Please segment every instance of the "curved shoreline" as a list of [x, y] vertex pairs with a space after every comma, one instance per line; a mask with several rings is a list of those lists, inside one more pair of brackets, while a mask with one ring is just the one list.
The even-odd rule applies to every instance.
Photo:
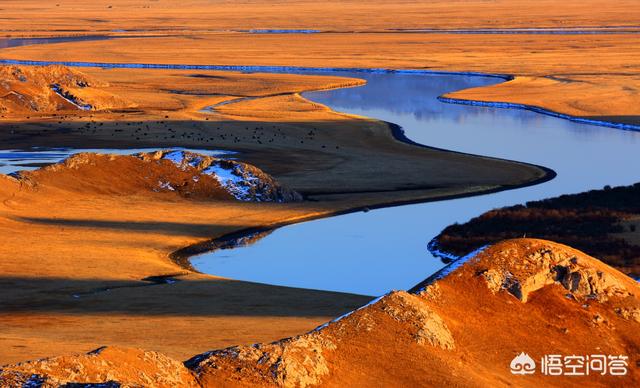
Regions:
[[490, 194], [533, 186], [547, 182], [555, 178], [558, 174], [553, 170], [543, 166], [504, 159], [471, 154], [434, 147], [415, 142], [407, 137], [402, 127], [393, 123], [385, 122], [389, 127], [395, 140], [414, 146], [451, 153], [481, 157], [535, 167], [543, 171], [544, 175], [537, 179], [517, 185], [507, 185], [479, 191], [439, 196], [431, 198], [399, 201], [383, 202], [374, 205], [360, 206], [344, 210], [332, 211], [317, 215], [304, 216], [293, 220], [279, 222], [245, 228], [214, 238], [182, 248], [171, 253], [169, 257], [173, 262], [185, 269], [200, 273], [191, 264], [190, 259], [194, 256], [226, 248], [233, 245], [233, 241], [263, 233], [270, 233], [282, 227], [309, 221], [375, 209], [388, 208], [405, 205], [425, 203], [464, 198]]
[[[413, 141], [406, 136], [404, 130], [398, 125], [386, 122], [390, 129], [394, 139], [403, 143], [424, 148], [442, 151], [511, 162], [532, 166], [543, 171], [543, 175], [539, 178], [522, 184], [501, 186], [479, 191], [439, 196], [432, 198], [385, 202], [373, 205], [356, 207], [338, 211], [332, 211], [264, 225], [249, 227], [179, 249], [169, 254], [169, 258], [179, 266], [190, 271], [199, 272], [193, 268], [190, 262], [191, 257], [204, 253], [213, 251], [232, 244], [232, 241], [266, 232], [270, 232], [281, 227], [303, 222], [374, 209], [384, 208], [411, 204], [424, 203], [482, 195], [532, 186], [546, 182], [556, 177], [555, 171], [546, 167], [527, 163], [466, 153], [429, 146]], [[463, 72], [407, 69], [403, 70], [376, 68], [328, 68], [281, 66], [191, 65], [107, 63], [52, 61], [29, 61], [0, 59], [0, 64], [25, 65], [29, 66], [60, 65], [74, 67], [90, 67], [148, 69], [205, 70], [262, 72], [323, 72], [327, 73], [336, 72], [348, 72], [394, 74], [458, 75], [497, 78], [507, 81], [513, 80], [515, 76], [504, 74], [495, 74], [475, 72]], [[530, 108], [522, 104], [514, 104], [510, 106], [505, 103], [501, 107], [510, 107], [529, 110], [539, 113], [546, 113], [540, 108], [536, 107], [539, 111]], [[549, 111], [551, 116], [568, 119], [574, 117]], [[439, 101], [455, 103], [455, 98], [448, 102], [446, 97], [438, 96]], [[461, 100], [461, 104], [473, 105], [473, 101]], [[609, 123], [605, 126], [617, 128], [616, 123]], [[575, 117], [577, 122], [586, 123], [579, 118]], [[237, 98], [226, 103], [238, 102]], [[478, 105], [482, 106], [483, 102], [479, 100]], [[357, 85], [349, 85], [345, 87], [352, 87]]]
[[201, 70], [224, 71], [285, 73], [290, 72], [353, 72], [389, 74], [387, 73], [406, 74], [454, 75], [463, 75], [487, 77], [504, 79], [508, 81], [514, 78], [512, 75], [504, 74], [497, 74], [477, 72], [469, 72], [434, 70], [406, 69], [372, 68], [327, 67], [272, 66], [258, 65], [199, 65], [177, 64], [159, 64], [92, 62], [74, 61], [43, 61], [0, 59], [0, 65], [44, 66], [51, 65], [59, 65], [73, 67], [111, 68], [130, 69], [153, 69], [176, 70]]
[[455, 98], [440, 96], [439, 95], [438, 100], [445, 103], [474, 106], [497, 108], [504, 108], [525, 110], [583, 124], [602, 126], [624, 130], [640, 131], [640, 125], [612, 122], [612, 121], [589, 119], [565, 114], [544, 108], [538, 106], [518, 103], [485, 101], [468, 99]]
[[354, 207], [346, 210], [332, 211], [318, 215], [305, 216], [288, 221], [284, 221], [241, 229], [206, 241], [190, 245], [170, 253], [169, 258], [176, 264], [182, 268], [197, 273], [202, 273], [191, 266], [190, 259], [194, 256], [215, 251], [224, 247], [229, 246], [232, 241], [238, 239], [252, 236], [256, 234], [274, 231], [279, 228], [305, 222], [364, 211], [408, 205], [434, 202], [478, 196], [490, 194], [533, 186], [552, 180], [557, 174], [552, 169], [544, 168], [547, 171], [551, 172], [540, 178], [524, 184], [503, 186], [495, 188], [466, 193], [453, 194], [424, 199], [384, 202], [374, 205]]
[[[260, 65], [205, 65], [171, 64], [127, 63], [94, 62], [72, 61], [44, 61], [0, 59], [0, 65], [46, 66], [51, 65], [59, 65], [71, 67], [109, 68], [120, 69], [153, 69], [176, 70], [200, 70], [223, 71], [254, 72], [281, 73], [312, 72], [324, 73], [337, 72], [345, 72], [391, 74], [411, 74], [475, 76], [501, 79], [508, 82], [516, 78], [513, 74], [488, 73], [469, 71], [457, 71], [413, 69], [365, 68], [333, 67], [268, 66]], [[640, 125], [621, 123], [612, 121], [588, 119], [562, 113], [532, 105], [504, 102], [491, 102], [479, 100], [468, 100], [439, 96], [439, 100], [446, 103], [451, 103], [498, 108], [511, 108], [531, 111], [579, 123], [626, 130], [640, 131]]]

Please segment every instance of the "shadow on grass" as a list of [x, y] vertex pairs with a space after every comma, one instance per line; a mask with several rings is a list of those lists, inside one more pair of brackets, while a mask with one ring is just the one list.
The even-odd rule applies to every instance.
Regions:
[[23, 222], [65, 227], [70, 227], [100, 229], [108, 229], [121, 231], [125, 231], [149, 233], [157, 233], [182, 236], [187, 235], [194, 237], [210, 237], [215, 234], [215, 230], [219, 223], [203, 224], [177, 222], [153, 221], [146, 221], [142, 222], [136, 221], [121, 221], [109, 220], [77, 219], [47, 218], [40, 217], [14, 217], [15, 220]]
[[3, 301], [2, 313], [103, 314], [123, 314], [145, 316], [288, 316], [294, 317], [317, 316], [338, 316], [369, 302], [373, 297], [351, 294], [294, 288], [223, 279], [181, 278], [180, 274], [137, 281], [117, 281], [88, 279], [5, 277], [0, 277], [0, 297]]

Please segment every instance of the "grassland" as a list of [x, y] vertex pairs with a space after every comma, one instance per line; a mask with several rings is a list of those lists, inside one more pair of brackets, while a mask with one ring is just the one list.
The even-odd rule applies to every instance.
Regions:
[[[249, 226], [286, 223], [360, 207], [469, 194], [527, 183], [542, 177], [544, 172], [534, 167], [410, 146], [395, 139], [386, 124], [370, 119], [339, 114], [299, 97], [301, 91], [359, 84], [359, 80], [304, 76], [197, 72], [82, 69], [88, 74], [109, 84], [103, 90], [128, 100], [125, 106], [98, 112], [8, 112], [0, 118], [0, 141], [8, 148], [30, 146], [113, 147], [183, 147], [238, 150], [243, 160], [257, 165], [289, 186], [318, 201], [292, 205], [263, 205], [96, 195], [84, 192], [42, 188], [41, 196], [7, 183], [1, 186], [0, 229], [3, 234], [0, 292], [9, 309], [1, 312], [0, 363], [91, 349], [105, 343], [159, 350], [180, 359], [201, 351], [233, 344], [268, 341], [302, 332], [368, 301], [369, 297], [264, 286], [191, 273], [170, 260], [171, 252]], [[0, 58], [11, 59], [212, 64], [409, 68], [515, 74], [516, 79], [508, 84], [456, 93], [454, 97], [517, 102], [584, 117], [602, 117], [618, 122], [638, 123], [640, 44], [637, 34], [555, 35], [424, 34], [392, 32], [392, 28], [434, 28], [595, 27], [632, 26], [639, 20], [634, 2], [575, 1], [534, 3], [521, 1], [400, 3], [366, 2], [272, 2], [146, 1], [27, 1], [4, 1], [1, 6], [0, 31], [8, 37], [98, 35], [130, 36], [126, 39], [27, 46], [0, 50]], [[251, 34], [229, 31], [258, 28], [311, 28], [328, 32], [316, 34]], [[171, 286], [147, 286], [146, 276], [177, 275], [182, 281]], [[237, 97], [255, 98], [205, 113], [199, 111], [206, 106]], [[70, 295], [112, 286], [127, 286], [76, 301]], [[170, 127], [177, 137], [166, 138]]]

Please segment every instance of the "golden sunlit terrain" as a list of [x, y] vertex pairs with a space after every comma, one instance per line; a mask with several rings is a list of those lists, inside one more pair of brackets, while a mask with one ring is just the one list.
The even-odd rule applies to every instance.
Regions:
[[[373, 296], [261, 284], [199, 273], [188, 263], [191, 256], [214, 248], [219, 238], [249, 231], [248, 240], [257, 241], [275, 227], [387, 206], [460, 198], [529, 186], [553, 179], [556, 173], [542, 166], [429, 147], [408, 141], [398, 126], [373, 118], [336, 111], [305, 98], [304, 92], [359, 87], [365, 80], [340, 76], [194, 69], [109, 68], [98, 64], [161, 64], [429, 70], [502, 75], [506, 82], [445, 93], [452, 102], [505, 102], [614, 126], [640, 126], [640, 8], [635, 1], [399, 1], [295, 1], [115, 0], [79, 1], [6, 0], [0, 3], [0, 101], [0, 149], [146, 149], [134, 155], [79, 154], [56, 164], [24, 164], [34, 170], [0, 176], [0, 366], [0, 386], [61, 386], [66, 383], [117, 382], [125, 386], [439, 386], [568, 385], [638, 385], [640, 305], [637, 282], [589, 255], [550, 241], [522, 239], [499, 242], [453, 267], [449, 275], [427, 280], [412, 290], [391, 292], [375, 303], [331, 323], [323, 325], [372, 301]], [[624, 381], [609, 375], [599, 379], [538, 376], [515, 381], [507, 366], [514, 355], [526, 349], [537, 356], [551, 352], [589, 354], [600, 340], [603, 354], [629, 354], [629, 373]], [[616, 236], [638, 247], [636, 212], [615, 218]], [[465, 254], [473, 243], [463, 234], [456, 253]], [[210, 151], [232, 152], [231, 161], [204, 155]], [[237, 186], [227, 186], [216, 175], [232, 174]], [[5, 61], [40, 61], [40, 67]], [[94, 67], [72, 66], [72, 62], [98, 63]], [[178, 147], [195, 151], [172, 153]]]

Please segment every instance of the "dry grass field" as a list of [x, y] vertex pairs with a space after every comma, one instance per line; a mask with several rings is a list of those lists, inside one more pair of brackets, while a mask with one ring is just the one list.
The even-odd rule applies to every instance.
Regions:
[[[3, 50], [1, 57], [10, 59], [81, 60], [104, 62], [121, 62], [264, 65], [408, 68], [504, 73], [528, 77], [506, 87], [497, 87], [457, 96], [524, 103], [539, 106], [565, 113], [637, 124], [639, 119], [633, 109], [639, 103], [640, 40], [637, 33], [640, 11], [634, 1], [546, 1], [535, 2], [512, 0], [487, 1], [371, 2], [251, 1], [241, 3], [220, 1], [193, 1], [177, 3], [169, 1], [98, 1], [94, 2], [64, 1], [43, 5], [40, 0], [3, 2], [0, 30], [10, 37], [31, 36], [113, 35], [126, 36], [148, 35], [157, 37], [119, 39], [107, 41], [24, 47]], [[627, 29], [627, 33], [558, 35], [540, 34], [468, 34], [394, 33], [394, 29], [502, 29], [519, 28], [600, 29], [605, 31], [614, 27]], [[327, 33], [309, 34], [251, 34], [236, 32], [252, 29], [316, 29]]]

